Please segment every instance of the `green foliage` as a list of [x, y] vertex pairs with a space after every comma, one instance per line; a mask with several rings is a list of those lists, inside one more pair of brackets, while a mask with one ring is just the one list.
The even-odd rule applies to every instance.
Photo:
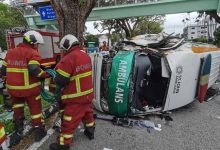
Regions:
[[7, 121], [3, 121], [3, 125], [6, 133], [11, 133], [15, 130], [13, 120], [5, 120]]
[[99, 42], [98, 36], [90, 34], [85, 37], [86, 38], [86, 42]]
[[163, 28], [161, 26], [158, 22], [146, 21], [144, 21], [140, 23], [135, 31], [135, 34], [138, 35], [149, 33], [150, 34], [157, 34], [161, 32], [162, 32]]
[[[8, 119], [7, 120], [6, 114], [5, 116], [6, 118], [2, 118], [4, 119], [1, 118], [1, 123], [2, 122], [5, 129], [6, 134], [7, 133], [11, 133], [15, 130], [13, 121], [12, 119]], [[30, 116], [30, 112], [28, 107], [26, 105], [24, 108], [24, 112], [25, 120], [29, 120], [31, 119]], [[47, 102], [43, 100], [41, 101], [43, 110], [44, 108], [48, 108], [50, 105], [51, 104]], [[4, 109], [2, 108], [0, 108], [0, 112], [1, 114], [6, 113]]]
[[207, 43], [208, 42], [205, 36], [200, 36], [199, 38], [192, 40], [195, 42]]
[[[106, 30], [108, 31], [108, 34], [110, 34], [113, 29], [115, 33], [124, 33], [122, 32], [123, 30], [125, 34], [128, 39], [137, 35], [149, 33], [154, 34], [160, 33], [162, 31], [161, 24], [163, 24], [165, 16], [163, 15], [156, 15], [154, 16], [135, 17], [129, 18], [115, 19], [111, 20], [107, 20], [103, 21], [100, 23], [95, 22], [94, 24], [94, 28], [101, 32], [101, 33]], [[101, 30], [100, 28], [101, 26]], [[121, 36], [122, 38], [122, 35]]]
[[218, 27], [214, 32], [215, 39], [215, 43], [219, 48], [220, 46], [220, 27]]
[[119, 34], [114, 33], [110, 35], [110, 37], [112, 45], [115, 45], [113, 44], [117, 42], [120, 41], [120, 37]]
[[85, 6], [86, 2], [86, 0], [79, 0], [79, 6], [81, 7]]
[[48, 102], [44, 100], [41, 101], [43, 110], [45, 108], [49, 108], [51, 104], [51, 103]]
[[0, 3], [0, 47], [4, 48], [2, 49], [7, 49], [6, 39], [5, 38], [6, 34], [5, 34], [7, 29], [14, 28], [14, 27], [23, 26], [27, 25], [25, 20], [20, 10], [16, 8], [13, 8], [9, 6], [2, 3]]
[[10, 133], [14, 131], [14, 124], [12, 118], [13, 118], [13, 114], [12, 113], [7, 111], [2, 107], [0, 107], [0, 121], [3, 125], [5, 129], [6, 134], [7, 133]]
[[[112, 20], [105, 20], [99, 23], [98, 22], [94, 22], [93, 24], [95, 29], [96, 29], [101, 33], [106, 30], [110, 33], [111, 31], [112, 30], [117, 27], [114, 26], [116, 25], [116, 21], [114, 19]], [[98, 28], [101, 27], [101, 29]]]

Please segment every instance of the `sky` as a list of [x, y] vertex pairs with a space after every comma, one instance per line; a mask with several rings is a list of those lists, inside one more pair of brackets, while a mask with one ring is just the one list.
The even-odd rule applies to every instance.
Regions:
[[[191, 12], [193, 13], [188, 13], [172, 14], [166, 15], [166, 21], [164, 23], [164, 27], [163, 25], [164, 31], [164, 32], [168, 33], [172, 33], [175, 32], [176, 34], [181, 33], [183, 32], [183, 28], [188, 25], [191, 24], [195, 24], [195, 21], [197, 16], [197, 12]], [[87, 28], [87, 32], [91, 33], [92, 34], [100, 34], [95, 28], [94, 30], [93, 23], [94, 22], [87, 22], [86, 24]], [[186, 18], [189, 18], [190, 21], [189, 21], [184, 24], [182, 21], [182, 20]]]

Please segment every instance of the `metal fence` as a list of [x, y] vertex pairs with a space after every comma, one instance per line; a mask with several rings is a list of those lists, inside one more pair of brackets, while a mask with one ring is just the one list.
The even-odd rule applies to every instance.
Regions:
[[106, 7], [110, 6], [125, 5], [133, 4], [144, 3], [151, 3], [160, 1], [162, 0], [98, 0], [96, 4], [96, 7]]
[[[97, 0], [96, 7], [105, 7], [110, 6], [125, 5], [131, 4], [144, 3], [151, 3], [159, 1], [162, 1], [160, 0]], [[32, 4], [42, 2], [49, 2], [49, 0], [17, 0], [13, 2], [16, 2], [18, 4]]]

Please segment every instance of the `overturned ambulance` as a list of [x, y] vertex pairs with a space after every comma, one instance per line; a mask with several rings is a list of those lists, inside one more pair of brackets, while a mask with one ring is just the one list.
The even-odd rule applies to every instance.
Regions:
[[[130, 41], [124, 41], [119, 43], [110, 54], [104, 55], [97, 53], [91, 54], [93, 65], [94, 91], [95, 95], [93, 103], [96, 109], [103, 112], [107, 112], [118, 117], [141, 115], [157, 112], [163, 112], [184, 106], [192, 102], [198, 96], [200, 84], [206, 80], [207, 80], [207, 88], [211, 87], [218, 78], [220, 62], [220, 53], [219, 49], [212, 45], [199, 43], [185, 42], [183, 39], [170, 36], [164, 37], [160, 34], [154, 35], [143, 35], [136, 37]], [[209, 54], [211, 57], [209, 74], [202, 77], [201, 71], [205, 63], [205, 59]]]

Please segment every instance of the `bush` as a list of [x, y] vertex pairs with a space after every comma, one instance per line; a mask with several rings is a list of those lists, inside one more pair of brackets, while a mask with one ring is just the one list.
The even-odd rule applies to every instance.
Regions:
[[215, 43], [219, 48], [220, 46], [220, 25], [214, 32], [215, 39]]
[[207, 43], [208, 42], [206, 38], [207, 37], [202, 36], [198, 38], [197, 37], [197, 41], [203, 43]]

